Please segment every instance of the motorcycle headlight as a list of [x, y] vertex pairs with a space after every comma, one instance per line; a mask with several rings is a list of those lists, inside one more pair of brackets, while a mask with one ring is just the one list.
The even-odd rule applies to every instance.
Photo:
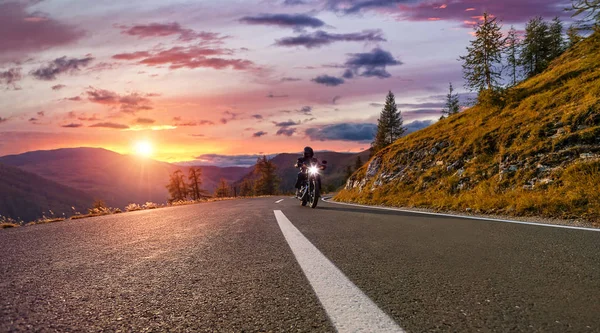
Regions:
[[310, 175], [311, 174], [318, 174], [318, 169], [319, 171], [318, 167], [314, 166], [311, 166], [308, 170]]

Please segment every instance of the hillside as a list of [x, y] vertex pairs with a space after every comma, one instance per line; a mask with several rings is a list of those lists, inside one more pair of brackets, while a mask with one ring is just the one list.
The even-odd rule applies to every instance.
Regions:
[[583, 218], [600, 223], [600, 34], [596, 33], [556, 59], [544, 73], [523, 82], [506, 93], [503, 107], [488, 107], [480, 105], [401, 139], [375, 156], [348, 181], [345, 190], [338, 194], [335, 200], [395, 206], [426, 207], [442, 210], [468, 210], [476, 212], [527, 216], [531, 215], [567, 218]]
[[61, 217], [63, 213], [67, 216], [73, 215], [73, 206], [77, 211], [84, 212], [93, 202], [92, 197], [84, 192], [65, 186], [11, 166], [0, 164], [0, 215], [22, 220], [28, 222], [42, 217], [44, 213], [50, 217], [50, 211], [54, 212], [55, 216]]
[[[168, 181], [169, 174], [179, 168], [187, 174], [187, 168], [130, 155], [123, 155], [107, 150], [95, 148], [73, 148], [44, 151], [37, 151], [16, 155], [0, 157], [0, 163], [5, 163], [73, 188], [86, 192], [94, 198], [103, 200], [110, 206], [123, 208], [129, 203], [142, 203], [149, 201], [160, 203], [166, 202], [168, 195], [165, 185]], [[203, 167], [203, 188], [212, 192], [221, 177], [234, 182], [248, 172], [246, 167], [236, 170], [231, 168]]]
[[[324, 160], [328, 161], [327, 168], [322, 175], [322, 180], [324, 188], [334, 188], [336, 189], [344, 185], [345, 179], [345, 170], [348, 165], [354, 167], [357, 156], [361, 157], [362, 161], [367, 161], [369, 156], [369, 151], [365, 151], [360, 153], [319, 152], [318, 152], [314, 154], [320, 161]], [[281, 180], [280, 187], [280, 191], [284, 193], [293, 192], [298, 173], [298, 169], [294, 168], [295, 162], [302, 155], [298, 154], [282, 153], [275, 156], [272, 160], [277, 168], [276, 173]], [[250, 173], [243, 178], [253, 178], [252, 169]]]

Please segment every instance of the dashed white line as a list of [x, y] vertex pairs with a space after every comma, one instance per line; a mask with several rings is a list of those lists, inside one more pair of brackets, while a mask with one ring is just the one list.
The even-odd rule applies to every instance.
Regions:
[[529, 225], [538, 226], [559, 228], [579, 230], [600, 232], [600, 228], [594, 228], [571, 226], [556, 224], [549, 224], [530, 222], [503, 219], [487, 218], [485, 217], [469, 216], [428, 212], [405, 209], [389, 207], [373, 206], [339, 202], [334, 201], [330, 199], [323, 199], [323, 201], [334, 204], [358, 207], [370, 209], [375, 209], [411, 213], [428, 215], [459, 218], [466, 219], [487, 221], [508, 223]]
[[275, 216], [284, 236], [304, 273], [332, 323], [338, 332], [404, 332], [400, 327], [357, 287], [298, 230], [280, 210], [274, 210]]
[[281, 199], [277, 201], [274, 203], [278, 203], [277, 204], [283, 201], [285, 199]]

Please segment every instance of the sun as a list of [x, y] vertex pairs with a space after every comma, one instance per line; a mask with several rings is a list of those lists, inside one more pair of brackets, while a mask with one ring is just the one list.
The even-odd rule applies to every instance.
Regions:
[[140, 141], [135, 144], [135, 152], [136, 154], [141, 156], [148, 157], [152, 156], [153, 152], [153, 147], [151, 142], [147, 141]]

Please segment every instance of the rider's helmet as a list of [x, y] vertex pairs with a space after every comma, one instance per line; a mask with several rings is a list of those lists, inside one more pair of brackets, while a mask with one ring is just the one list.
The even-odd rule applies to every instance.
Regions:
[[312, 148], [308, 146], [304, 148], [304, 158], [313, 158], [314, 156], [314, 152]]

